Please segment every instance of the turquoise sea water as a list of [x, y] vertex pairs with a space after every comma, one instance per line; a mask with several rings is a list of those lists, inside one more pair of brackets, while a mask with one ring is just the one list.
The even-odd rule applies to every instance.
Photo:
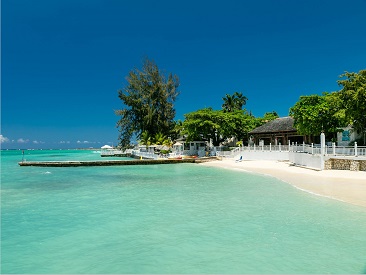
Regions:
[[[47, 168], [43, 167], [19, 167], [16, 163], [22, 159], [21, 151], [1, 151], [1, 273], [223, 273], [366, 273], [366, 209], [300, 191], [285, 183], [270, 177], [191, 164], [156, 165], [146, 166], [84, 167]], [[101, 159], [99, 154], [88, 151], [25, 151], [26, 160], [90, 160]]]

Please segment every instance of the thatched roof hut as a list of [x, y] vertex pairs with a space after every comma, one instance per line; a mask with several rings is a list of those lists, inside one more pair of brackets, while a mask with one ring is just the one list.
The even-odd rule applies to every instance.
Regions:
[[258, 144], [260, 140], [263, 140], [264, 144], [276, 144], [280, 143], [284, 145], [288, 144], [288, 140], [295, 142], [302, 142], [304, 137], [298, 134], [296, 129], [294, 126], [294, 119], [291, 117], [281, 117], [268, 122], [267, 123], [256, 128], [248, 133], [253, 137], [253, 141]]
[[251, 134], [268, 133], [289, 132], [296, 132], [296, 130], [293, 125], [294, 125], [294, 119], [291, 117], [281, 117], [283, 118], [278, 118], [268, 122], [267, 123], [256, 128], [250, 132], [248, 133]]

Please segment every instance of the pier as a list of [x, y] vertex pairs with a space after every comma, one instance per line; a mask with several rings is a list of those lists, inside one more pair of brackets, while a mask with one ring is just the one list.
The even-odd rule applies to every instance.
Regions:
[[134, 160], [117, 160], [95, 161], [40, 161], [42, 162], [34, 161], [25, 161], [17, 163], [21, 166], [27, 166], [50, 167], [71, 167], [94, 166], [111, 166], [134, 165], [146, 165], [167, 164], [190, 163], [201, 163], [203, 162], [216, 160], [219, 158], [213, 157], [209, 157], [207, 158], [198, 158], [176, 159], [160, 159], [154, 160], [150, 159]]

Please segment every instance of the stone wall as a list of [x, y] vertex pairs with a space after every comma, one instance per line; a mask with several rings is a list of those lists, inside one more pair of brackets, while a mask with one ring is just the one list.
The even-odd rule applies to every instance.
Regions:
[[332, 158], [325, 161], [324, 169], [327, 170], [341, 170], [360, 171], [366, 171], [366, 160], [343, 159], [336, 159]]
[[360, 161], [360, 171], [366, 171], [366, 161]]
[[327, 159], [329, 160], [325, 160], [324, 165], [324, 170], [332, 170], [332, 163], [333, 163], [331, 159]]

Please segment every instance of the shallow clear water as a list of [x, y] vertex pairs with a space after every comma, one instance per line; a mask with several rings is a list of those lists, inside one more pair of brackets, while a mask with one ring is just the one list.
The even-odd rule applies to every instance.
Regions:
[[[366, 273], [366, 209], [300, 191], [287, 184], [270, 177], [191, 164], [97, 167], [19, 167], [16, 163], [22, 159], [21, 151], [2, 151], [1, 192], [1, 273]], [[26, 151], [26, 160], [89, 160], [100, 159], [100, 155], [89, 151]]]

